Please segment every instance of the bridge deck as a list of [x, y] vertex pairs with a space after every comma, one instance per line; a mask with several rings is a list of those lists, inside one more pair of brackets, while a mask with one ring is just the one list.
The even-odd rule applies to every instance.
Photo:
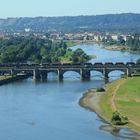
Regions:
[[0, 65], [0, 74], [7, 73], [15, 74], [24, 72], [25, 73], [32, 73], [33, 76], [37, 78], [37, 77], [41, 77], [38, 75], [45, 75], [45, 71], [47, 73], [53, 71], [51, 72], [55, 72], [58, 74], [59, 78], [63, 78], [63, 74], [68, 71], [74, 71], [78, 72], [81, 76], [83, 78], [90, 78], [90, 71], [97, 71], [101, 72], [104, 76], [104, 77], [108, 77], [108, 76], [110, 72], [115, 70], [119, 70], [123, 72], [127, 75], [130, 76], [133, 72], [138, 71], [140, 71], [140, 64], [130, 63], [131, 62], [125, 64], [123, 63], [119, 63], [119, 62], [115, 64], [111, 63], [104, 63], [106, 64], [98, 63], [92, 64], [88, 63], [82, 64], [84, 63], [74, 65], [70, 64], [64, 65], [65, 64], [55, 65], [26, 65], [28, 64], [20, 65], [11, 65], [13, 64], [6, 66], [8, 65]]

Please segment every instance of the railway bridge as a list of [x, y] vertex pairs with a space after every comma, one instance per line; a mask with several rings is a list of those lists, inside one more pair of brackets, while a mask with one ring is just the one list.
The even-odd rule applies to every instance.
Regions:
[[97, 71], [102, 73], [105, 79], [108, 79], [109, 77], [109, 73], [116, 70], [124, 72], [125, 75], [130, 76], [137, 71], [140, 71], [140, 64], [138, 63], [129, 62], [127, 63], [119, 63], [121, 62], [112, 63], [108, 62], [110, 63], [93, 63], [95, 64], [87, 63], [69, 64], [41, 64], [43, 65], [37, 64], [36, 65], [30, 64], [18, 64], [0, 65], [0, 74], [8, 74], [6, 73], [13, 75], [21, 73], [28, 74], [34, 77], [32, 78], [36, 80], [39, 79], [47, 79], [48, 73], [53, 72], [57, 74], [59, 80], [63, 80], [63, 76], [65, 72], [72, 71], [79, 73], [82, 80], [88, 79], [89, 80], [91, 76], [91, 71]]

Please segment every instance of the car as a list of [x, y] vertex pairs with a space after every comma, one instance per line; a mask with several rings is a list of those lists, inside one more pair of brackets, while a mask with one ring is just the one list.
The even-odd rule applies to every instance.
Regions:
[[94, 65], [95, 66], [103, 66], [103, 63], [99, 62], [95, 62]]
[[115, 65], [121, 65], [121, 66], [126, 64], [122, 63], [124, 62], [116, 62]]
[[140, 62], [137, 62], [136, 65], [139, 66], [140, 66]]
[[49, 63], [40, 63], [41, 68], [42, 67], [46, 67], [50, 65]]
[[92, 63], [84, 63], [84, 65], [92, 65]]
[[136, 64], [133, 62], [127, 62], [126, 65], [129, 66], [134, 66]]
[[71, 63], [62, 63], [63, 66], [71, 66]]
[[92, 66], [92, 63], [84, 63], [83, 65], [86, 67]]
[[50, 66], [53, 67], [60, 67], [61, 65], [61, 63], [59, 62], [57, 63], [50, 63]]
[[74, 65], [82, 65], [84, 63], [78, 62], [76, 63], [71, 63]]
[[107, 62], [106, 61], [105, 66], [113, 66], [115, 64], [111, 62]]

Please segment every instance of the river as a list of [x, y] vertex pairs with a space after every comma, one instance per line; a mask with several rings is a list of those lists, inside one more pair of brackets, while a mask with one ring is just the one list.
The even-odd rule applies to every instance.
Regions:
[[[105, 85], [104, 81], [101, 74], [97, 72], [92, 72], [92, 79], [89, 81], [80, 82], [80, 77], [77, 73], [73, 72], [67, 72], [64, 76], [63, 82], [58, 82], [54, 74], [50, 74], [48, 82], [34, 82], [31, 78], [1, 86], [0, 87], [0, 140], [79, 140], [118, 140], [122, 140], [131, 138], [134, 139], [131, 131], [123, 129], [120, 132], [120, 136], [116, 136], [108, 132], [101, 129], [101, 126], [107, 125], [102, 121], [100, 120], [96, 114], [79, 106], [78, 102], [84, 92], [91, 88], [95, 88], [100, 87]], [[112, 51], [101, 49], [101, 46], [94, 44], [96, 45], [86, 45], [76, 46], [72, 48], [75, 49], [81, 47], [86, 53], [90, 54], [94, 54], [98, 57], [90, 62], [107, 62], [113, 61], [126, 62], [132, 60], [134, 61], [140, 57], [139, 55], [131, 54], [126, 52]], [[110, 75], [110, 80], [116, 79], [121, 74], [118, 72], [112, 72]]]

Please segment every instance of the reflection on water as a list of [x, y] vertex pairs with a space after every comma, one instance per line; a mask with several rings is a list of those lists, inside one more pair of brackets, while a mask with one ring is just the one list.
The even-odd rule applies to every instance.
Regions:
[[140, 135], [128, 129], [123, 129], [111, 126], [112, 125], [101, 125], [99, 128], [99, 129], [109, 132], [114, 136], [129, 140], [139, 140], [140, 139]]

